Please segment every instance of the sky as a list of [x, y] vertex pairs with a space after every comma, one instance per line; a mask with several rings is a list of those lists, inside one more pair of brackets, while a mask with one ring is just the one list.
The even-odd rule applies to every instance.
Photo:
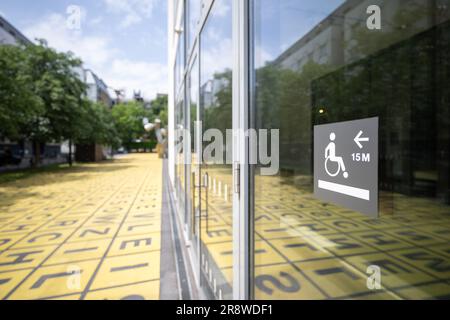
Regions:
[[329, 0], [325, 1], [307, 0], [283, 0], [279, 1], [269, 0], [258, 0], [255, 6], [255, 17], [256, 23], [255, 30], [258, 34], [256, 41], [257, 51], [260, 52], [260, 64], [264, 66], [264, 62], [270, 61], [276, 58], [326, 18], [337, 8], [344, 3], [344, 0]]
[[43, 38], [47, 40], [50, 47], [63, 52], [71, 51], [84, 62], [84, 67], [93, 70], [107, 85], [117, 89], [125, 89], [127, 98], [131, 98], [134, 91], [140, 90], [145, 99], [153, 99], [157, 93], [167, 93], [167, 0], [15, 0], [0, 0], [0, 14], [32, 41], [37, 38]]

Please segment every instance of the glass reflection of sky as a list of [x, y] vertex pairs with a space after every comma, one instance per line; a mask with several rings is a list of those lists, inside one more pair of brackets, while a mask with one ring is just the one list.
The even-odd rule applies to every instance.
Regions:
[[201, 33], [200, 47], [201, 53], [201, 87], [208, 81], [214, 79], [214, 73], [222, 73], [232, 68], [233, 51], [232, 44], [232, 35], [231, 0], [219, 0], [214, 2], [214, 4], [207, 21]]
[[329, 15], [345, 1], [341, 0], [328, 0], [324, 1], [310, 0], [305, 0], [301, 1], [295, 0], [285, 0], [281, 1], [275, 0], [259, 0], [255, 2], [255, 21], [259, 30], [258, 35], [259, 39], [255, 39], [257, 53], [257, 66], [264, 65], [265, 62], [275, 59], [277, 57]]

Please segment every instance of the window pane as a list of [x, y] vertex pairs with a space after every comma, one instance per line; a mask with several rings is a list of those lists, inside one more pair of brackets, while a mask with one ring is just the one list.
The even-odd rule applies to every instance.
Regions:
[[188, 27], [189, 31], [188, 44], [187, 49], [188, 47], [188, 52], [190, 52], [196, 36], [196, 32], [198, 32], [198, 25], [200, 17], [201, 11], [201, 2], [198, 0], [188, 0], [188, 4], [189, 8], [188, 10], [189, 14], [189, 18]]
[[[257, 129], [280, 129], [280, 170], [277, 176], [263, 176], [257, 166], [255, 180], [255, 298], [314, 299], [347, 298], [372, 299], [415, 299], [448, 297], [450, 293], [448, 281], [450, 274], [450, 169], [449, 165], [450, 135], [449, 84], [450, 78], [450, 44], [449, 1], [403, 0], [377, 1], [296, 1], [254, 0], [255, 95], [253, 120]], [[314, 126], [379, 116], [379, 218], [375, 219], [337, 204], [314, 198]], [[375, 266], [381, 270], [381, 290], [374, 290], [368, 283], [369, 273]], [[373, 3], [381, 9], [381, 30], [366, 11]], [[341, 155], [344, 163], [353, 161], [349, 155]], [[369, 278], [371, 284], [377, 283], [377, 279]]]
[[[203, 129], [203, 137], [206, 137], [208, 132], [215, 133], [212, 141], [204, 141], [201, 149], [205, 152], [209, 145], [214, 141], [222, 152], [217, 151], [212, 153], [216, 161], [204, 156], [201, 173], [207, 188], [202, 189], [202, 221], [201, 226], [202, 248], [202, 267], [207, 277], [206, 281], [216, 298], [232, 298], [232, 270], [233, 256], [232, 233], [232, 201], [231, 197], [232, 171], [231, 164], [225, 161], [227, 157], [226, 137], [227, 129], [232, 129], [232, 31], [231, 0], [219, 0], [214, 3], [200, 37], [200, 117]], [[231, 140], [227, 144], [231, 149]], [[230, 149], [227, 156], [231, 157]]]

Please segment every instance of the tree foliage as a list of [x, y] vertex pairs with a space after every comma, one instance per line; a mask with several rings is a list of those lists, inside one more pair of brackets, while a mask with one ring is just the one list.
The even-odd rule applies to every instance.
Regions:
[[117, 105], [113, 108], [112, 112], [112, 116], [114, 120], [118, 136], [121, 141], [123, 146], [129, 149], [132, 144], [135, 140], [140, 139], [146, 134], [143, 124], [143, 119], [146, 118], [152, 121], [156, 117], [153, 113], [146, 109], [142, 103], [133, 101], [134, 102], [122, 103]]
[[35, 145], [35, 164], [39, 163], [40, 144], [53, 141], [60, 142], [66, 140], [77, 143], [97, 143], [118, 146], [119, 142], [113, 117], [110, 110], [102, 104], [93, 103], [86, 100], [85, 95], [87, 88], [78, 73], [82, 67], [82, 61], [75, 57], [70, 53], [60, 53], [48, 47], [44, 40], [39, 40], [37, 45], [21, 46], [0, 46], [0, 139], [6, 138], [12, 141], [27, 140], [33, 141]]
[[156, 98], [152, 101], [151, 102], [151, 109], [155, 117], [159, 117], [163, 124], [163, 125], [167, 125], [167, 116], [168, 96], [166, 95], [161, 95]]
[[112, 113], [103, 103], [95, 103], [87, 100], [83, 100], [80, 117], [77, 121], [76, 131], [74, 133], [74, 142], [78, 144], [90, 144], [97, 143], [105, 145], [110, 145], [114, 148], [119, 148], [121, 140], [120, 142]]
[[8, 45], [2, 45], [0, 48], [0, 106], [0, 138], [8, 138], [12, 140], [20, 139], [24, 128], [25, 128], [41, 115], [44, 113], [44, 103], [40, 97], [35, 94], [34, 86], [31, 77], [31, 66], [27, 63], [24, 48]]
[[59, 141], [67, 139], [74, 139], [77, 131], [77, 127], [82, 111], [82, 99], [87, 87], [77, 74], [77, 69], [81, 68], [82, 62], [70, 53], [59, 53], [48, 47], [44, 41], [40, 40], [38, 45], [34, 46], [28, 46], [24, 48], [24, 62], [27, 67], [28, 79], [31, 84], [32, 90], [34, 94], [42, 103], [43, 107], [38, 116], [33, 118], [29, 123], [20, 130], [23, 136], [39, 142], [54, 141]]
[[101, 103], [94, 103], [86, 99], [86, 93], [87, 87], [78, 74], [82, 68], [82, 61], [69, 53], [61, 53], [49, 48], [44, 40], [38, 40], [38, 45], [20, 46], [0, 45], [0, 139], [6, 138], [12, 141], [29, 140], [35, 143], [35, 164], [39, 162], [40, 144], [48, 142], [59, 142], [68, 140], [72, 143], [81, 144], [89, 144], [96, 143], [111, 146], [116, 149], [121, 145], [128, 148], [138, 139], [150, 141], [154, 140], [154, 133], [146, 133], [143, 127], [144, 117], [153, 122], [157, 116], [162, 120], [163, 126], [167, 125], [167, 96], [160, 96], [151, 102], [152, 108], [147, 110], [142, 102], [130, 102], [117, 105], [111, 110]]

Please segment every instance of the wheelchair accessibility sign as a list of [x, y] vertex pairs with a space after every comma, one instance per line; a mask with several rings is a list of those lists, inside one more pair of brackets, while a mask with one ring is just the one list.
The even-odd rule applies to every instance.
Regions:
[[365, 214], [371, 217], [378, 217], [378, 135], [379, 119], [376, 117], [367, 119], [314, 126], [314, 194], [317, 199], [344, 206], [348, 208]]

